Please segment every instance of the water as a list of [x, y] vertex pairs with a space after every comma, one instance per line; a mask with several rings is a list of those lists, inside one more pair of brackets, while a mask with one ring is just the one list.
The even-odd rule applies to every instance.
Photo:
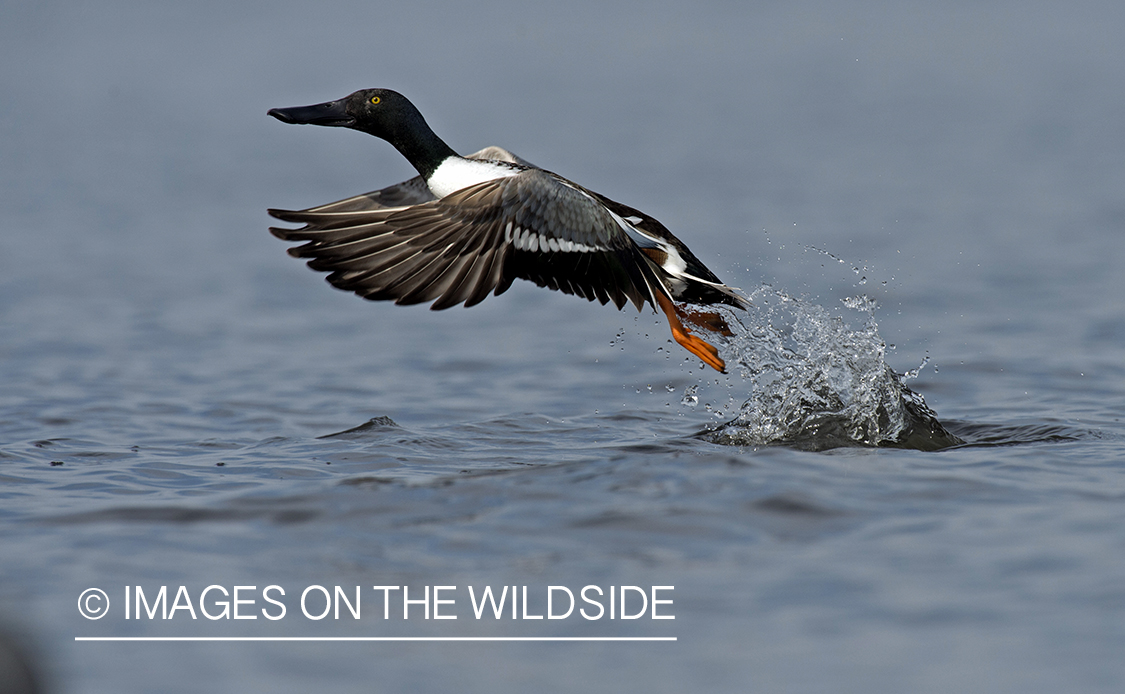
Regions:
[[903, 382], [920, 374], [920, 367], [900, 375], [886, 363], [886, 344], [880, 337], [874, 315], [876, 305], [866, 294], [848, 298], [842, 303], [865, 316], [861, 329], [850, 328], [841, 316], [768, 288], [755, 293], [748, 317], [731, 315], [728, 323], [736, 327], [731, 344], [745, 389], [752, 394], [740, 407], [737, 417], [704, 437], [714, 443], [743, 446], [786, 444], [819, 451], [844, 446], [899, 446], [924, 450], [937, 450], [965, 443], [947, 431], [921, 395], [910, 390]]
[[[302, 691], [361, 686], [389, 691], [1120, 691], [1125, 640], [1124, 247], [1121, 8], [1111, 3], [995, 4], [904, 5], [636, 8], [331, 4], [10, 6], [0, 29], [4, 99], [0, 177], [0, 643], [16, 643], [51, 691]], [[468, 152], [493, 143], [658, 217], [721, 277], [755, 299], [724, 348], [730, 375], [715, 374], [674, 344], [657, 316], [615, 311], [522, 284], [469, 310], [437, 312], [364, 302], [331, 289], [268, 235], [265, 208], [311, 206], [407, 178], [411, 171], [389, 147], [354, 132], [282, 126], [263, 115], [270, 107], [327, 100], [370, 85], [406, 92], [454, 147]], [[549, 586], [670, 586], [672, 620], [474, 619], [467, 588], [528, 586], [529, 614], [544, 614]], [[256, 619], [124, 619], [124, 589], [141, 585], [147, 596], [184, 586], [196, 611], [207, 586], [249, 586]], [[677, 637], [675, 642], [75, 642], [85, 636]], [[384, 617], [376, 585], [408, 586], [413, 600], [428, 586], [453, 586], [455, 620]], [[302, 616], [299, 594], [310, 585], [364, 590], [362, 619]], [[77, 614], [78, 595], [94, 586], [108, 592], [110, 615], [94, 622]], [[962, 444], [921, 451], [926, 409]], [[274, 622], [260, 613], [268, 584], [284, 588], [287, 616]]]

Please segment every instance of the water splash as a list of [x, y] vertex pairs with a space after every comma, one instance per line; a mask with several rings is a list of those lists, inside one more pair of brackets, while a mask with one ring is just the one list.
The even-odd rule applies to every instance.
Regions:
[[880, 336], [874, 316], [877, 302], [865, 295], [850, 297], [841, 302], [861, 320], [855, 328], [826, 309], [765, 286], [751, 295], [753, 306], [746, 312], [723, 311], [734, 334], [727, 338], [728, 369], [739, 374], [750, 387], [751, 397], [743, 403], [734, 419], [702, 435], [711, 442], [734, 445], [761, 445], [780, 444], [820, 450], [842, 446], [896, 446], [924, 449], [938, 449], [962, 443], [943, 428], [922, 397], [905, 386], [902, 378], [885, 361], [887, 346]]
[[918, 366], [904, 373], [901, 377], [902, 381], [912, 380], [918, 378], [921, 371], [930, 363], [930, 358], [927, 353]]

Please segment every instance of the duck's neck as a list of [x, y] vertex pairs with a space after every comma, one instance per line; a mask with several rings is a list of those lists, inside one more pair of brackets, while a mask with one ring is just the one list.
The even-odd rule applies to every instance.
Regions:
[[432, 131], [419, 114], [416, 119], [412, 119], [390, 137], [385, 138], [407, 159], [424, 178], [428, 180], [437, 168], [450, 157], [457, 157], [457, 153]]

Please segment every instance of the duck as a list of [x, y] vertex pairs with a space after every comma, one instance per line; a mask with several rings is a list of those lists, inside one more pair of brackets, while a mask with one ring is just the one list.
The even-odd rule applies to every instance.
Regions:
[[518, 279], [621, 309], [630, 302], [640, 311], [648, 304], [665, 315], [674, 340], [707, 365], [725, 374], [725, 363], [716, 347], [684, 324], [723, 335], [733, 334], [720, 313], [687, 307], [724, 305], [744, 310], [751, 304], [737, 289], [726, 285], [658, 220], [535, 165], [495, 145], [462, 157], [429, 128], [420, 111], [405, 96], [388, 89], [363, 89], [335, 101], [306, 106], [270, 109], [267, 114], [284, 123], [348, 128], [376, 136], [391, 144], [417, 171], [419, 176], [381, 189], [303, 210], [268, 209], [269, 216], [301, 228], [269, 228], [276, 238], [304, 244], [288, 249], [290, 256], [306, 259], [311, 269], [329, 273], [325, 279], [334, 286], [372, 301], [388, 300], [404, 306], [429, 302], [433, 310], [476, 305], [490, 295], [501, 295]]

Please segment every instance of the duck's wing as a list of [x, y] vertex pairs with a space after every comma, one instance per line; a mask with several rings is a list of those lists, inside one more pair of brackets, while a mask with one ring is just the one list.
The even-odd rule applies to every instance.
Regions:
[[496, 146], [489, 146], [471, 154], [465, 156], [469, 159], [499, 161], [516, 164], [529, 168], [541, 168], [537, 166], [506, 149]]
[[421, 204], [436, 199], [420, 175], [411, 179], [381, 189], [304, 210], [311, 213], [348, 213]]
[[551, 173], [532, 168], [518, 174], [474, 185], [439, 199], [412, 205], [355, 210], [315, 208], [298, 212], [270, 210], [271, 215], [283, 221], [306, 224], [300, 229], [270, 229], [279, 239], [307, 242], [289, 251], [295, 257], [309, 258], [310, 268], [331, 273], [327, 278], [333, 285], [372, 300], [392, 300], [400, 304], [432, 302], [432, 309], [443, 309], [463, 302], [467, 307], [480, 302], [490, 293], [501, 294], [517, 277], [570, 294], [622, 307], [629, 300], [640, 309], [646, 302], [656, 304], [654, 293], [665, 291], [652, 264], [605, 206], [584, 190]]
[[[380, 189], [308, 209], [307, 212], [352, 212], [395, 207], [402, 207], [422, 204], [436, 199], [420, 175], [408, 180]], [[470, 154], [465, 158], [480, 160], [491, 160], [517, 164], [530, 168], [538, 168], [526, 160], [505, 149], [495, 146], [489, 146]]]
[[669, 279], [666, 283], [677, 301], [706, 305], [722, 303], [743, 309], [750, 307], [750, 302], [738, 289], [726, 285], [693, 254], [691, 250], [659, 221], [638, 210], [591, 191], [587, 191], [631, 227], [639, 238], [633, 238], [647, 255], [667, 273]]

